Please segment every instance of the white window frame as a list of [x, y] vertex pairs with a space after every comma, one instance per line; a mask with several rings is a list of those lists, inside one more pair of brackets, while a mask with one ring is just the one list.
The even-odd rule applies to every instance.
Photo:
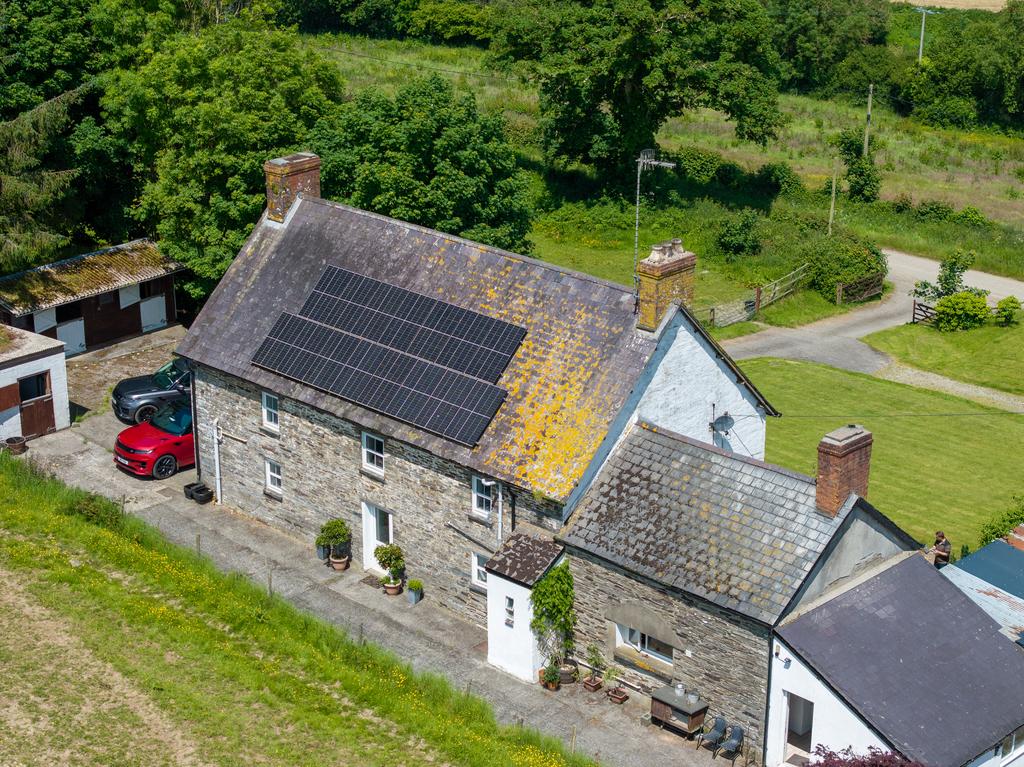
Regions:
[[[283, 495], [283, 468], [280, 462], [270, 458], [265, 458], [265, 490], [270, 493], [279, 496]], [[277, 467], [275, 472], [273, 467]]]
[[514, 597], [507, 595], [505, 597], [505, 625], [511, 628], [514, 627], [515, 607], [515, 602]]
[[[374, 474], [383, 475], [384, 471], [385, 461], [384, 438], [378, 435], [370, 432], [362, 432], [361, 439], [361, 464], [363, 469]], [[370, 441], [375, 441], [379, 443], [379, 450], [375, 449]], [[380, 463], [379, 467], [372, 459], [378, 458]]]
[[482, 520], [489, 521], [490, 519], [494, 501], [493, 496], [493, 488], [496, 483], [478, 475], [473, 475], [471, 482], [471, 515]]
[[476, 587], [485, 590], [487, 589], [487, 574], [485, 568], [485, 564], [490, 558], [489, 554], [475, 551], [470, 552], [470, 568], [471, 584]]
[[266, 429], [275, 433], [280, 431], [280, 398], [275, 394], [265, 391], [261, 393], [261, 410], [262, 426]]
[[650, 648], [648, 640], [652, 638], [667, 645], [664, 640], [660, 640], [656, 637], [651, 637], [638, 629], [629, 626], [619, 625], [619, 633], [621, 640], [620, 644], [631, 648], [640, 654], [669, 665], [673, 664], [673, 658]]
[[1004, 739], [1000, 745], [1000, 750], [1001, 764], [1007, 764], [1015, 760], [1024, 753], [1024, 727], [1020, 727]]

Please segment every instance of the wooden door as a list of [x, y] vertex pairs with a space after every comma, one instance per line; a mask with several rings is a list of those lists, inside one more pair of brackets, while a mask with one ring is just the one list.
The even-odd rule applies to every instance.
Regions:
[[55, 431], [55, 422], [52, 393], [50, 387], [49, 371], [19, 380], [21, 429], [22, 434], [27, 440]]

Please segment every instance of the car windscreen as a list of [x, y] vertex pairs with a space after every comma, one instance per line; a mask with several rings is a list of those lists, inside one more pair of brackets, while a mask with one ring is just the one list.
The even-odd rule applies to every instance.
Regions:
[[161, 409], [151, 418], [151, 424], [157, 428], [177, 436], [181, 436], [190, 432], [192, 425], [192, 414], [190, 408], [172, 407], [166, 407]]
[[166, 364], [154, 373], [152, 377], [155, 385], [162, 389], [169, 389], [180, 373], [175, 367], [173, 361]]

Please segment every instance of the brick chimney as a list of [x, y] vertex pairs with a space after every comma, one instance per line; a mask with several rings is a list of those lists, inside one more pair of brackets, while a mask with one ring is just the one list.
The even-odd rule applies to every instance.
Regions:
[[269, 160], [264, 165], [266, 181], [267, 213], [269, 219], [278, 222], [283, 222], [292, 203], [300, 192], [307, 197], [320, 197], [320, 158], [315, 154], [307, 152], [300, 152], [286, 156]]
[[1017, 549], [1024, 551], [1024, 525], [1019, 525], [1007, 535], [1005, 539], [1007, 543]]
[[816, 483], [816, 506], [823, 513], [834, 518], [852, 492], [865, 498], [868, 491], [871, 449], [873, 440], [872, 433], [857, 424], [850, 424], [824, 435], [818, 446], [818, 467]]
[[684, 249], [680, 239], [673, 240], [653, 246], [650, 255], [638, 263], [637, 274], [639, 290], [639, 310], [637, 324], [640, 329], [652, 331], [656, 329], [671, 304], [676, 301], [690, 306], [693, 300], [696, 263], [696, 255]]

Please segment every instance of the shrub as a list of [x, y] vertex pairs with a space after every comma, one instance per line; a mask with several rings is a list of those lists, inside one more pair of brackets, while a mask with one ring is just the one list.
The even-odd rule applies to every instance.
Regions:
[[1024, 523], [1024, 495], [1017, 495], [1013, 497], [1011, 507], [982, 525], [980, 536], [980, 542], [982, 546], [986, 545], [1009, 534], [1016, 527]]
[[806, 251], [806, 257], [811, 266], [810, 285], [828, 301], [835, 302], [837, 284], [848, 284], [887, 271], [887, 264], [884, 254], [873, 244], [851, 237], [836, 237], [820, 239]]
[[377, 547], [374, 551], [374, 555], [378, 563], [388, 572], [390, 582], [396, 582], [400, 580], [402, 572], [405, 566], [404, 555], [401, 548], [396, 544], [385, 544]]
[[805, 188], [800, 178], [794, 170], [785, 162], [766, 164], [760, 167], [755, 176], [755, 181], [770, 193], [791, 194], [802, 192]]
[[715, 175], [716, 181], [723, 186], [732, 188], [738, 186], [742, 181], [746, 179], [747, 174], [743, 167], [732, 161], [724, 161], [719, 165]]
[[408, 581], [408, 587], [410, 591], [421, 592], [423, 591], [423, 584], [421, 580], [416, 579], [412, 579]]
[[560, 668], [558, 662], [554, 659], [544, 668], [543, 675], [544, 683], [553, 684], [560, 682]]
[[992, 223], [975, 207], [971, 206], [967, 206], [960, 211], [952, 215], [950, 220], [956, 223], [974, 227], [986, 227]]
[[899, 195], [892, 201], [891, 205], [894, 212], [902, 214], [912, 211], [914, 207], [913, 198], [909, 195], [904, 193]]
[[995, 315], [996, 321], [999, 325], [1004, 327], [1017, 324], [1018, 320], [1018, 314], [1021, 309], [1021, 301], [1014, 296], [1008, 296], [997, 302]]
[[745, 210], [735, 217], [728, 219], [723, 225], [717, 237], [717, 243], [728, 261], [733, 261], [736, 257], [757, 254], [761, 248], [761, 243], [758, 232], [760, 218], [754, 210]]
[[923, 200], [917, 207], [915, 212], [918, 218], [927, 221], [948, 221], [954, 216], [955, 212], [954, 208], [947, 203], [937, 200]]
[[608, 666], [600, 646], [592, 642], [587, 645], [586, 654], [586, 660], [587, 664], [592, 670], [592, 675], [598, 675]]
[[447, 43], [487, 43], [491, 38], [490, 13], [490, 6], [462, 0], [421, 0], [409, 17], [409, 34], [426, 38], [434, 42]]
[[963, 275], [974, 262], [976, 256], [974, 252], [959, 249], [941, 261], [937, 282], [917, 281], [911, 295], [929, 300], [937, 300], [957, 293], [966, 292], [982, 296], [987, 295], [987, 291], [964, 285]]
[[124, 525], [124, 514], [120, 506], [107, 499], [95, 494], [87, 494], [83, 493], [71, 499], [59, 508], [60, 513], [69, 516], [78, 516], [92, 523], [114, 531], [120, 531]]
[[848, 163], [846, 176], [850, 198], [856, 200], [864, 202], [873, 202], [878, 200], [881, 188], [881, 175], [871, 156], [864, 158], [859, 158]]
[[934, 325], [938, 330], [946, 332], [959, 331], [979, 327], [985, 324], [989, 316], [989, 310], [984, 296], [965, 291], [957, 293], [940, 298], [935, 305], [935, 316]]
[[331, 519], [322, 526], [315, 542], [317, 546], [343, 546], [349, 543], [351, 539], [351, 531], [346, 521], [342, 519]]
[[713, 181], [724, 162], [722, 156], [717, 153], [692, 147], [686, 147], [677, 154], [675, 159], [677, 163], [678, 173], [686, 179], [702, 185]]

